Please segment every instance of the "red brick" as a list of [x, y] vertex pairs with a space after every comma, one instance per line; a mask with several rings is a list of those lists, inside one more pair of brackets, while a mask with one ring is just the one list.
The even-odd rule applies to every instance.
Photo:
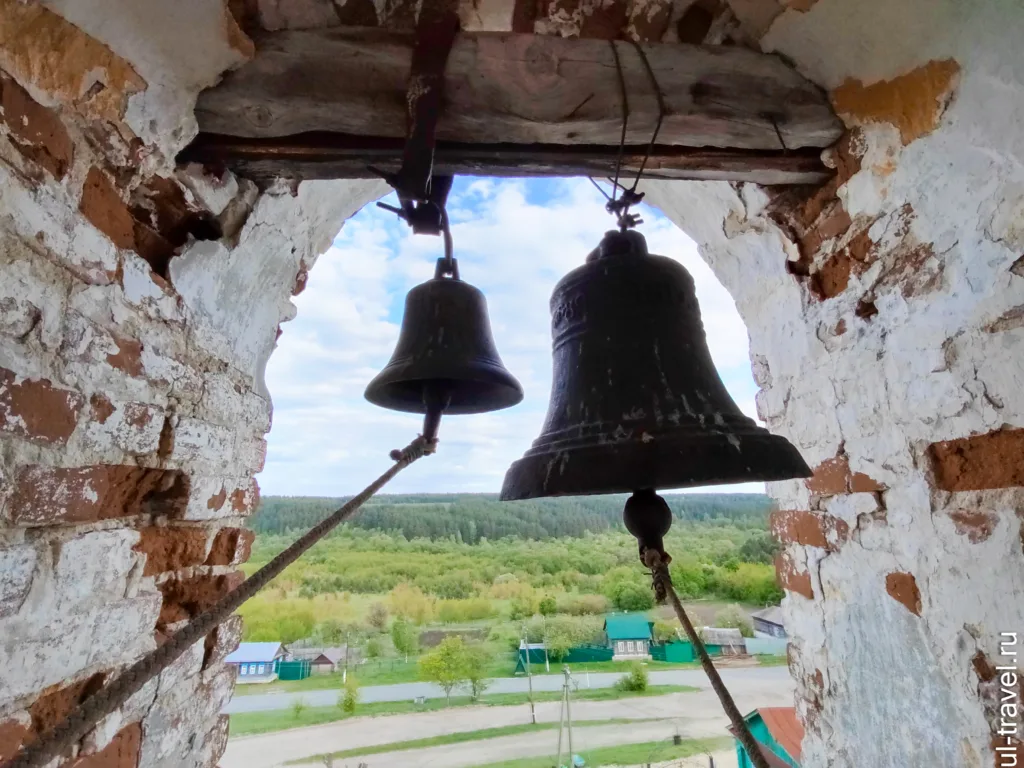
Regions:
[[91, 755], [82, 756], [69, 764], [66, 768], [136, 768], [139, 764], [142, 735], [141, 724], [136, 722], [124, 727], [103, 750]]
[[148, 576], [202, 564], [206, 559], [209, 534], [205, 528], [182, 526], [151, 526], [139, 529], [140, 539], [134, 549], [147, 555], [143, 576]]
[[107, 355], [107, 361], [111, 366], [134, 377], [139, 377], [144, 373], [141, 358], [143, 347], [142, 343], [136, 340], [124, 338], [116, 338], [115, 342], [118, 347], [118, 352]]
[[900, 572], [893, 572], [886, 575], [886, 589], [890, 596], [902, 604], [910, 611], [919, 616], [922, 608], [921, 596], [915, 580], [912, 574]]
[[846, 522], [833, 516], [800, 510], [774, 510], [771, 515], [769, 525], [772, 535], [783, 544], [792, 543], [808, 546], [813, 546], [835, 551], [846, 541], [849, 535], [849, 527]]
[[814, 594], [809, 571], [800, 570], [789, 554], [784, 552], [778, 555], [775, 562], [777, 578], [780, 586], [788, 591], [800, 594], [809, 599], [814, 599]]
[[9, 513], [13, 523], [23, 525], [50, 525], [62, 523], [79, 523], [133, 516], [146, 511], [170, 514], [183, 509], [187, 501], [188, 480], [179, 471], [154, 469], [125, 465], [100, 465], [76, 468], [58, 468], [35, 465], [21, 468], [13, 477], [13, 491], [9, 504]]
[[58, 180], [64, 177], [73, 160], [74, 145], [63, 123], [54, 111], [39, 104], [15, 81], [5, 75], [0, 75], [0, 101], [2, 105], [2, 121], [8, 126], [11, 143], [24, 157], [43, 168]]
[[127, 205], [121, 198], [109, 176], [97, 167], [92, 167], [88, 172], [83, 189], [79, 210], [91, 224], [103, 233], [119, 248], [130, 249], [134, 248], [134, 222]]
[[1024, 429], [1005, 429], [975, 436], [932, 444], [928, 449], [937, 488], [951, 492], [1024, 486]]
[[851, 473], [848, 456], [841, 454], [820, 464], [813, 470], [813, 476], [806, 481], [806, 486], [811, 492], [821, 496], [827, 496], [847, 493], [883, 491], [885, 488], [882, 484], [863, 473]]
[[225, 528], [218, 531], [205, 564], [210, 566], [217, 565], [236, 565], [246, 561], [251, 553], [251, 547], [255, 535], [253, 531], [242, 528]]
[[96, 674], [87, 679], [65, 686], [55, 685], [45, 690], [29, 708], [33, 732], [41, 733], [52, 728], [62, 721], [68, 714], [86, 699], [101, 688], [105, 679], [104, 674]]
[[957, 533], [967, 537], [971, 543], [980, 543], [990, 538], [998, 522], [998, 517], [991, 513], [980, 511], [962, 509], [953, 511], [949, 515], [954, 524]]
[[256, 479], [252, 478], [248, 487], [244, 489], [240, 488], [233, 491], [230, 496], [230, 500], [232, 511], [241, 515], [247, 515], [252, 513], [258, 506], [260, 498], [260, 490]]
[[90, 399], [90, 403], [92, 407], [92, 419], [103, 425], [116, 410], [111, 401], [105, 396], [99, 393], [95, 393]]
[[43, 379], [24, 379], [18, 383], [16, 373], [0, 367], [0, 431], [37, 442], [64, 445], [75, 429], [80, 412], [85, 402], [84, 396], [70, 390], [55, 388], [50, 381]]
[[972, 664], [980, 680], [984, 682], [989, 682], [996, 678], [997, 673], [996, 670], [986, 655], [981, 651], [977, 651], [972, 658]]
[[845, 493], [848, 487], [849, 468], [848, 459], [844, 456], [838, 456], [820, 463], [814, 470], [812, 477], [805, 481], [807, 487], [811, 492], [821, 495], [833, 495]]
[[193, 617], [213, 606], [216, 602], [244, 580], [244, 574], [238, 570], [231, 573], [218, 575], [206, 574], [194, 576], [190, 578], [168, 580], [158, 586], [163, 596], [163, 603], [157, 626], [170, 624]]
[[27, 740], [32, 731], [30, 725], [17, 719], [11, 719], [0, 723], [0, 760], [7, 760], [13, 756]]
[[226, 489], [222, 486], [221, 490], [207, 501], [207, 508], [212, 510], [219, 511], [225, 504], [227, 497]]

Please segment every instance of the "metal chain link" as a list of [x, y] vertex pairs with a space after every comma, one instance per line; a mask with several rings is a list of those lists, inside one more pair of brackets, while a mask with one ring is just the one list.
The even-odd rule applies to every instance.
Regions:
[[151, 679], [159, 674], [197, 642], [202, 639], [240, 606], [259, 591], [335, 527], [350, 517], [368, 500], [400, 472], [418, 459], [435, 451], [437, 441], [419, 436], [404, 449], [392, 452], [393, 466], [330, 516], [314, 527], [205, 612], [194, 618], [165, 643], [126, 669], [110, 683], [84, 701], [61, 722], [29, 744], [2, 768], [41, 768], [81, 739], [105, 717], [115, 711]]

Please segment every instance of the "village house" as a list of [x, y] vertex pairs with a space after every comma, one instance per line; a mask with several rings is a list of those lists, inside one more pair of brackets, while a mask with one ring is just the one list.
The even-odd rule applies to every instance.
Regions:
[[[765, 707], [753, 711], [744, 718], [766, 761], [771, 768], [800, 768], [804, 729], [797, 717], [795, 707]], [[737, 738], [736, 747], [738, 768], [752, 768], [753, 763], [748, 752]], [[735, 737], [735, 730], [730, 725], [729, 730]]]
[[225, 663], [236, 670], [238, 683], [248, 683], [269, 682], [277, 678], [279, 665], [286, 658], [288, 651], [282, 643], [276, 642], [241, 642], [237, 649], [225, 658]]
[[754, 612], [751, 615], [755, 636], [762, 637], [787, 638], [782, 610], [781, 606], [771, 606]]
[[651, 623], [643, 614], [615, 614], [606, 617], [604, 627], [609, 646], [613, 651], [613, 660], [644, 659], [650, 659], [650, 647], [652, 638]]

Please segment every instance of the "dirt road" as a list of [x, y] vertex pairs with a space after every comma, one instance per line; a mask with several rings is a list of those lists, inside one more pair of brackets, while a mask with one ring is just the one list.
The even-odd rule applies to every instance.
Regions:
[[[222, 768], [274, 768], [287, 762], [333, 751], [530, 722], [528, 707], [524, 705], [511, 707], [473, 707], [425, 713], [351, 719], [331, 724], [232, 739], [221, 762]], [[639, 720], [659, 719], [653, 722], [578, 728], [576, 751], [594, 747], [671, 738], [676, 731], [685, 738], [725, 736], [727, 721], [713, 692], [707, 686], [699, 692], [599, 702], [581, 701], [573, 704], [573, 716], [576, 721], [627, 718]], [[384, 753], [339, 761], [342, 765], [364, 763], [373, 768], [424, 766], [431, 768], [463, 768], [506, 759], [555, 753], [556, 730], [407, 751]], [[746, 712], [761, 706], [791, 706], [793, 687], [791, 680], [741, 674], [737, 669], [728, 676], [728, 684], [741, 711]], [[559, 702], [537, 704], [538, 721], [558, 722]], [[322, 762], [305, 764], [322, 768]]]

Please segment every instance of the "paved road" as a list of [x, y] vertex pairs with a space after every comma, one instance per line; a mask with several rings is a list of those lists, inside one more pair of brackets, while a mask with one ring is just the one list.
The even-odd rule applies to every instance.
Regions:
[[[527, 705], [497, 707], [470, 707], [414, 714], [355, 718], [324, 725], [231, 739], [221, 763], [222, 768], [276, 768], [287, 762], [327, 752], [530, 722]], [[601, 701], [580, 701], [573, 703], [573, 718], [577, 721], [623, 718], [650, 722], [578, 728], [574, 746], [577, 752], [593, 747], [671, 738], [677, 732], [685, 738], [725, 736], [727, 721], [714, 694], [705, 682], [702, 691], [654, 697]], [[371, 768], [405, 768], [410, 765], [427, 768], [463, 768], [518, 757], [553, 754], [558, 734], [555, 730], [422, 749], [370, 755], [339, 762], [365, 763]], [[764, 706], [791, 706], [794, 687], [785, 667], [721, 670], [741, 712]], [[544, 702], [537, 705], [538, 722], [558, 722], [559, 702]], [[696, 683], [694, 674], [672, 682]], [[656, 675], [690, 673], [684, 670]], [[307, 764], [322, 768], [322, 762]]]
[[[333, 706], [337, 703], [338, 690], [330, 689], [297, 693], [280, 693], [254, 694], [234, 697], [223, 710], [226, 714], [287, 709], [297, 699], [302, 699], [309, 707]], [[419, 696], [438, 698], [445, 696], [441, 688], [431, 683], [405, 683], [383, 686], [368, 686], [360, 689], [360, 699], [363, 703], [390, 701], [410, 701]], [[706, 676], [701, 669], [653, 671], [649, 674], [651, 685], [679, 685], [708, 686]], [[734, 675], [744, 679], [782, 682], [790, 680], [786, 666], [721, 669], [724, 680], [730, 680]], [[621, 673], [577, 673], [576, 677], [581, 687], [604, 688], [613, 686], [616, 681], [622, 677]], [[488, 693], [525, 693], [529, 687], [525, 677], [512, 678], [494, 678], [487, 690]], [[535, 691], [556, 691], [562, 688], [562, 675], [534, 675], [533, 686]]]

